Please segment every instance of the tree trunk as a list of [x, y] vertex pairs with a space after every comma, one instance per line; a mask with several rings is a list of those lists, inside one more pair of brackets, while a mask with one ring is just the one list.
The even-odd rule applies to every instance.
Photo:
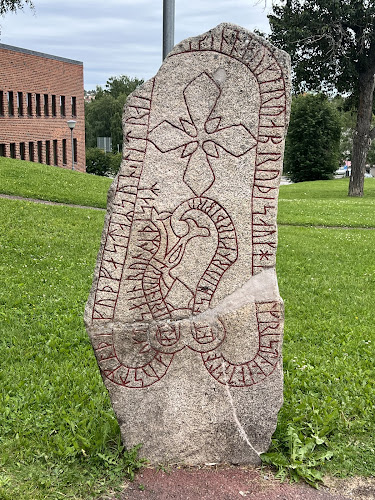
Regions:
[[363, 195], [366, 160], [367, 154], [371, 143], [370, 132], [372, 113], [374, 86], [375, 82], [374, 77], [374, 70], [372, 69], [364, 73], [359, 73], [359, 96], [357, 120], [353, 139], [352, 160], [351, 172], [348, 195], [355, 197], [362, 197]]

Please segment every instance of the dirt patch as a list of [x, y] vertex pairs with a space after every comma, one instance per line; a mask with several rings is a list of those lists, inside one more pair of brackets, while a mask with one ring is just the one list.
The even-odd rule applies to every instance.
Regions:
[[353, 489], [347, 488], [347, 493], [342, 488], [341, 484], [332, 483], [332, 488], [328, 485], [317, 490], [303, 483], [294, 484], [282, 483], [276, 479], [270, 470], [262, 468], [227, 466], [213, 467], [172, 467], [166, 470], [147, 468], [138, 474], [134, 482], [125, 484], [122, 492], [111, 497], [114, 500], [231, 500], [245, 498], [249, 500], [346, 500], [375, 498], [370, 496], [360, 497], [353, 496], [356, 487], [372, 486], [367, 484], [358, 483]]
[[356, 477], [347, 479], [329, 478], [325, 479], [325, 484], [331, 492], [339, 493], [343, 494], [352, 499], [359, 500], [375, 500], [375, 478], [371, 477], [371, 478]]

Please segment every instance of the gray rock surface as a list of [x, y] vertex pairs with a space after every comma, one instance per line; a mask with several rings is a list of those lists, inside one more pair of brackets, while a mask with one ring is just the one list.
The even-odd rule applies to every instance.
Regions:
[[173, 49], [154, 78], [140, 87], [128, 98], [124, 114], [124, 151], [121, 169], [109, 192], [108, 209], [93, 285], [85, 312], [86, 326], [127, 447], [142, 443], [141, 454], [154, 463], [220, 463], [259, 464], [259, 454], [267, 450], [282, 401], [283, 380], [281, 352], [283, 325], [283, 304], [279, 294], [275, 270], [277, 238], [276, 213], [285, 136], [289, 113], [290, 73], [288, 56], [257, 36], [235, 25], [222, 24], [203, 35], [183, 41]]

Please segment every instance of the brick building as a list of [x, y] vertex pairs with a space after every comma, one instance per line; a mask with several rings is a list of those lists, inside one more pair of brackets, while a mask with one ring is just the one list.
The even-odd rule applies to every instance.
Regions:
[[38, 162], [72, 169], [72, 156], [71, 133], [67, 121], [72, 120], [76, 121], [73, 136], [74, 169], [85, 172], [85, 141], [83, 63], [76, 61], [12, 46], [0, 44], [0, 156], [4, 156]]

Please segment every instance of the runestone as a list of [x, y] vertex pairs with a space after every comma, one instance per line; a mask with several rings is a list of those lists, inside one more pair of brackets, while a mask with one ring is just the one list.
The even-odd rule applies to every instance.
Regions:
[[288, 55], [261, 38], [236, 25], [224, 23], [200, 36], [187, 39], [175, 46], [163, 63], [158, 73], [128, 97], [123, 116], [124, 142], [122, 166], [109, 191], [107, 213], [92, 288], [85, 312], [85, 322], [104, 382], [108, 390], [126, 448], [142, 443], [141, 453], [151, 464], [182, 463], [186, 464], [217, 463], [258, 464], [260, 454], [268, 449], [282, 402], [283, 380], [281, 351], [283, 330], [283, 303], [279, 294], [275, 269], [277, 241], [276, 214], [284, 145], [290, 106], [290, 64]]

